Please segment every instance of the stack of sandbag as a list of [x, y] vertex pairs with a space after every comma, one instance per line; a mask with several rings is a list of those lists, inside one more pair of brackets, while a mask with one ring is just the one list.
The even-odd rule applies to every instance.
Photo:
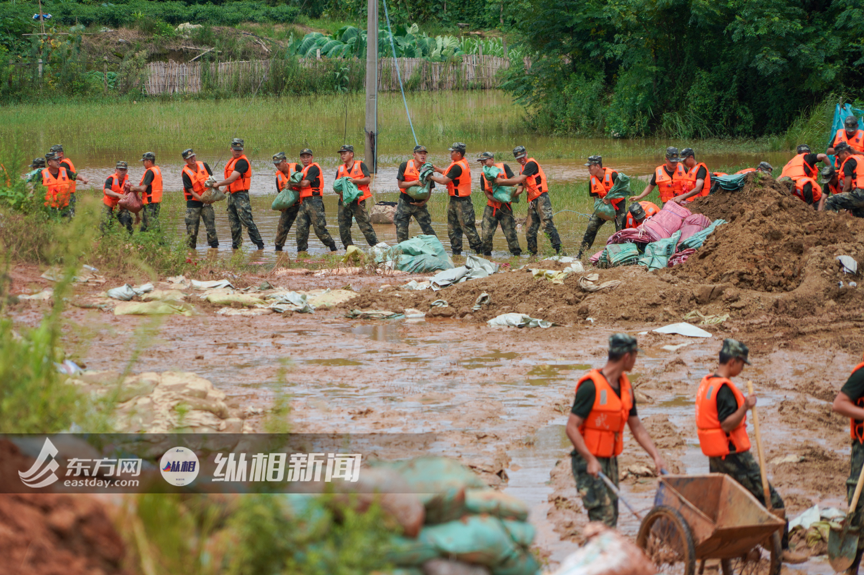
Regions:
[[670, 201], [665, 203], [660, 212], [644, 221], [639, 227], [643, 229], [650, 242], [671, 237], [676, 232], [680, 230], [683, 224], [684, 219], [693, 214], [688, 209], [674, 202]]
[[679, 244], [699, 232], [707, 228], [711, 225], [711, 221], [705, 216], [701, 214], [692, 214], [692, 213], [682, 221], [682, 225], [679, 231], [681, 232]]
[[623, 244], [613, 244], [609, 245], [602, 251], [597, 263], [599, 267], [616, 267], [626, 265], [635, 265], [641, 255], [635, 243], [625, 243]]
[[[477, 574], [506, 575], [535, 575], [540, 567], [529, 550], [535, 535], [534, 527], [527, 522], [528, 507], [517, 498], [491, 489], [475, 474], [455, 461], [436, 457], [425, 457], [409, 461], [378, 464], [398, 473], [421, 503], [425, 512], [423, 525], [414, 537], [405, 529], [402, 536], [394, 536], [387, 562], [397, 567], [399, 575], [422, 575], [426, 573], [463, 572], [471, 566]], [[461, 566], [463, 571], [454, 571]]]
[[637, 264], [647, 267], [649, 271], [668, 267], [669, 258], [675, 253], [676, 249], [681, 233], [680, 231], [676, 231], [670, 238], [665, 238], [649, 244], [645, 246], [644, 255], [638, 260]]

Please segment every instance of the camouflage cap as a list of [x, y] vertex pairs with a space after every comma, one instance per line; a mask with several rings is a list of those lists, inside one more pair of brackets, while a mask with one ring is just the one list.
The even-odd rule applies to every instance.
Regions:
[[343, 144], [338, 151], [338, 153], [347, 152], [354, 152], [354, 148], [353, 145], [351, 145]]
[[56, 145], [51, 146], [50, 151], [53, 152], [64, 152], [64, 149], [62, 145], [58, 144]]
[[47, 161], [56, 160], [60, 160], [55, 152], [49, 151], [50, 152], [46, 153], [45, 157], [46, 163]]
[[848, 128], [857, 129], [858, 127], [858, 118], [852, 115], [846, 117], [844, 121], [844, 127]]
[[609, 353], [622, 354], [640, 351], [638, 347], [636, 338], [627, 334], [621, 333], [614, 333], [609, 338]]
[[448, 150], [452, 152], [454, 151], [459, 152], [464, 155], [466, 151], [466, 144], [465, 144], [461, 142], [454, 142], [449, 148]]
[[46, 162], [45, 158], [41, 157], [37, 158], [34, 158], [33, 162], [31, 164], [31, 168], [43, 168], [46, 166]]
[[587, 164], [583, 164], [586, 166], [597, 165], [602, 165], [602, 156], [598, 155], [593, 155], [588, 158]]
[[835, 153], [840, 153], [846, 151], [851, 151], [851, 148], [848, 143], [845, 142], [841, 142], [834, 147]]
[[757, 169], [757, 170], [765, 173], [769, 175], [773, 173], [773, 167], [770, 163], [763, 161], [758, 164]]
[[185, 160], [195, 156], [197, 156], [192, 148], [190, 148], [185, 150], [182, 153], [182, 158]]
[[305, 148], [301, 150], [299, 154], [301, 156], [305, 155], [309, 155], [312, 156], [313, 154], [312, 150], [308, 148]]
[[244, 148], [244, 140], [240, 138], [233, 138], [231, 144], [231, 149], [233, 150], [242, 151]]
[[478, 161], [484, 161], [490, 159], [494, 159], [494, 154], [490, 152], [483, 152], [475, 159]]
[[680, 162], [679, 152], [676, 147], [667, 147], [665, 155], [666, 159], [672, 162]]
[[425, 146], [421, 145], [416, 145], [413, 150], [413, 153], [419, 153], [421, 152], [428, 153], [427, 149]]
[[728, 338], [723, 340], [723, 344], [720, 353], [733, 358], [740, 359], [750, 366], [751, 364], [748, 359], [749, 350], [745, 344], [735, 339]]
[[803, 144], [798, 146], [797, 145], [796, 152], [797, 154], [808, 153], [812, 152], [808, 144]]
[[287, 158], [286, 154], [283, 152], [278, 152], [272, 156], [272, 160], [275, 166], [286, 160]]
[[145, 160], [154, 161], [155, 163], [156, 158], [155, 154], [152, 152], [145, 152], [142, 156], [141, 161], [147, 161]]
[[824, 185], [830, 183], [837, 174], [833, 166], [824, 166], [820, 171], [819, 185]]
[[119, 169], [128, 170], [128, 166], [127, 162], [123, 161], [118, 161], [116, 164], [116, 169]]
[[638, 221], [645, 219], [646, 213], [642, 205], [638, 202], [634, 202], [629, 206], [628, 210], [631, 215]]
[[695, 159], [695, 152], [692, 148], [688, 147], [681, 150], [680, 154], [680, 158], [683, 159], [689, 157], [694, 157]]
[[525, 147], [520, 145], [520, 146], [515, 147], [513, 150], [513, 154], [516, 159], [522, 158], [527, 156], [527, 151]]

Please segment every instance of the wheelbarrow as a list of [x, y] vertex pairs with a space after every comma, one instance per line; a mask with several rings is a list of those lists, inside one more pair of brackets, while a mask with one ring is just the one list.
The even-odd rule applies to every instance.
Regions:
[[780, 573], [780, 531], [785, 527], [785, 522], [767, 511], [757, 499], [729, 476], [721, 474], [690, 475], [665, 475], [660, 477], [653, 507], [642, 520], [637, 537], [637, 544], [653, 562], [659, 574], [695, 575], [696, 561], [700, 561], [699, 574], [704, 571], [706, 559], [720, 559], [723, 575], [743, 574], [776, 575]]

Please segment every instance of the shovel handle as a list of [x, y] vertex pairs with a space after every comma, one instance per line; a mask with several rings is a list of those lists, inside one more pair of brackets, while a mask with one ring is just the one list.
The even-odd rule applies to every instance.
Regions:
[[849, 513], [854, 513], [856, 509], [862, 490], [862, 486], [864, 486], [864, 466], [862, 466], [853, 496], [853, 498], [850, 504]]
[[[757, 451], [759, 462], [763, 491], [765, 502], [765, 506], [768, 511], [772, 511], [772, 505], [770, 495], [770, 491], [764, 457], [764, 453], [762, 445], [757, 407], [753, 406], [752, 411], [753, 421], [757, 447]], [[752, 381], [748, 380], [748, 391], [750, 395], [754, 394]]]
[[625, 505], [637, 519], [641, 521], [641, 517], [623, 496], [620, 491], [615, 485], [604, 473], [600, 472], [599, 476], [610, 490], [622, 501]]

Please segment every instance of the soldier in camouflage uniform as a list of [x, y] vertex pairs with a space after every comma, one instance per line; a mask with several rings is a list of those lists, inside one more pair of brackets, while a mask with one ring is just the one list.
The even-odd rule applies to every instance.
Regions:
[[[277, 169], [276, 176], [276, 190], [278, 195], [284, 189], [293, 174], [301, 171], [300, 164], [287, 161], [287, 158], [284, 152], [280, 152], [272, 156], [272, 160]], [[282, 252], [287, 236], [299, 213], [301, 202], [298, 200], [294, 205], [282, 211], [278, 223], [275, 244], [275, 251]]]
[[338, 167], [336, 178], [349, 177], [354, 184], [358, 187], [361, 193], [360, 197], [349, 203], [345, 204], [340, 193], [337, 219], [340, 232], [340, 238], [345, 249], [354, 244], [351, 234], [352, 223], [355, 218], [369, 246], [375, 246], [378, 242], [375, 231], [371, 223], [369, 214], [366, 209], [366, 200], [372, 197], [369, 185], [371, 181], [371, 175], [365, 162], [354, 160], [354, 146], [345, 144], [340, 148], [339, 153], [343, 163]]
[[[493, 196], [493, 186], [486, 180], [485, 175], [481, 174], [481, 189], [487, 197], [487, 204], [484, 209], [481, 228], [481, 236], [484, 247], [484, 255], [491, 256], [494, 235], [499, 223], [507, 242], [509, 251], [515, 256], [521, 255], [521, 250], [516, 232], [516, 224], [513, 216], [512, 203], [508, 202], [497, 202]], [[490, 152], [484, 152], [476, 159], [483, 166], [495, 166], [494, 155]], [[504, 172], [496, 179], [495, 186], [500, 181], [515, 176], [507, 164], [501, 163], [497, 166]]]
[[537, 235], [541, 225], [555, 252], [561, 254], [561, 240], [553, 219], [554, 214], [549, 196], [549, 183], [546, 175], [538, 161], [533, 158], [528, 157], [526, 148], [520, 145], [514, 148], [513, 154], [520, 166], [520, 174], [499, 184], [504, 185], [520, 185], [520, 191], [527, 191], [528, 209], [526, 224], [526, 237], [527, 249], [532, 255], [536, 255], [538, 251]]
[[[432, 226], [431, 217], [426, 207], [429, 200], [416, 201], [406, 194], [405, 190], [411, 187], [420, 186], [419, 175], [420, 168], [426, 163], [428, 153], [425, 146], [417, 145], [413, 151], [413, 159], [402, 163], [399, 167], [397, 174], [397, 183], [401, 192], [399, 198], [394, 221], [396, 227], [397, 241], [400, 243], [409, 239], [409, 230], [410, 220], [413, 216], [421, 228], [423, 234], [437, 236]], [[434, 189], [434, 183], [430, 184]]]
[[181, 174], [186, 202], [186, 209], [185, 222], [187, 233], [187, 243], [191, 250], [196, 250], [200, 221], [203, 220], [206, 228], [208, 245], [213, 249], [218, 248], [219, 244], [216, 233], [215, 220], [215, 213], [211, 204], [201, 202], [202, 196], [207, 190], [206, 182], [212, 175], [212, 171], [208, 164], [198, 161], [192, 148], [182, 151], [182, 157], [186, 164], [183, 168]]
[[232, 238], [232, 249], [239, 250], [242, 244], [242, 228], [246, 227], [251, 241], [256, 245], [258, 250], [264, 250], [264, 243], [253, 219], [249, 194], [251, 182], [251, 163], [244, 153], [244, 139], [234, 138], [231, 143], [231, 148], [232, 159], [226, 164], [224, 172], [225, 179], [214, 184], [213, 188], [225, 187], [227, 198], [227, 212]]
[[590, 520], [602, 522], [611, 527], [616, 527], [618, 516], [618, 499], [599, 477], [602, 472], [617, 486], [619, 482], [617, 456], [622, 452], [624, 428], [628, 426], [637, 442], [652, 457], [658, 475], [666, 468], [665, 462], [644, 427], [637, 413], [635, 397], [626, 373], [633, 369], [639, 351], [636, 339], [626, 334], [616, 333], [609, 337], [608, 361], [602, 369], [592, 370], [577, 382], [574, 402], [565, 430], [575, 449], [571, 453], [571, 464], [578, 491]]
[[483, 253], [483, 245], [476, 228], [474, 207], [470, 197], [471, 191], [471, 176], [470, 167], [465, 157], [466, 147], [464, 143], [456, 142], [449, 148], [451, 163], [446, 170], [435, 167], [436, 174], [432, 174], [430, 178], [435, 182], [446, 186], [450, 197], [448, 208], [448, 232], [453, 256], [461, 256], [462, 248], [462, 237], [463, 233], [468, 239], [471, 249], [477, 253]]
[[[834, 412], [850, 418], [850, 432], [852, 441], [850, 460], [850, 474], [846, 482], [847, 490], [847, 503], [850, 504], [856, 488], [864, 461], [864, 368], [864, 361], [855, 367], [833, 402], [833, 408]], [[857, 575], [864, 550], [864, 537], [859, 537], [858, 550], [854, 561], [847, 573], [851, 575]], [[864, 497], [860, 497], [852, 520], [852, 526], [864, 527]]]
[[[711, 473], [722, 473], [730, 476], [755, 497], [762, 505], [766, 504], [762, 486], [760, 468], [750, 450], [750, 442], [746, 427], [746, 413], [756, 405], [757, 399], [755, 395], [745, 396], [730, 379], [742, 373], [745, 364], [749, 364], [749, 350], [742, 342], [732, 339], [725, 339], [719, 355], [719, 366], [714, 372], [704, 377], [699, 386], [695, 404], [697, 431], [701, 449], [709, 458], [709, 469]], [[802, 563], [808, 558], [790, 551], [788, 543], [788, 522], [783, 534], [781, 544], [782, 551], [781, 560], [787, 563]], [[785, 503], [773, 487], [769, 484], [771, 506], [775, 514], [785, 520]]]
[[303, 167], [303, 179], [300, 184], [302, 205], [301, 205], [296, 224], [296, 237], [298, 252], [306, 252], [308, 248], [309, 226], [313, 228], [320, 241], [333, 252], [337, 251], [336, 244], [327, 229], [325, 209], [322, 197], [323, 191], [323, 173], [319, 165], [313, 161], [313, 155], [312, 150], [307, 148], [300, 151], [300, 156]]

